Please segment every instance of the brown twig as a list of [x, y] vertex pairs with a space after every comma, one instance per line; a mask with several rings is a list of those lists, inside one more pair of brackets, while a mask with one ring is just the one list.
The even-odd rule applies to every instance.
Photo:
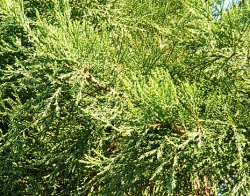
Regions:
[[89, 74], [87, 74], [86, 77], [85, 76], [87, 82], [94, 84], [100, 89], [102, 90], [106, 90], [107, 88], [108, 87], [102, 84], [100, 83], [102, 82], [100, 82], [93, 76]]

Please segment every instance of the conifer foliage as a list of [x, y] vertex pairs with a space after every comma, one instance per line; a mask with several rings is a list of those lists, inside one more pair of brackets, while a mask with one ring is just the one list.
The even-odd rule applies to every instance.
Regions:
[[250, 4], [246, 0], [238, 6], [233, 4], [226, 10], [216, 8], [223, 2], [200, 0], [177, 0], [173, 1], [159, 0], [81, 0], [0, 0], [0, 195], [208, 195], [250, 195], [250, 188], [250, 47]]

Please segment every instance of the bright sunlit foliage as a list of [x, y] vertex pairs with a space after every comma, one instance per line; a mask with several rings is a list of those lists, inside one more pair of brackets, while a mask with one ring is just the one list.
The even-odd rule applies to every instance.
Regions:
[[192, 195], [250, 195], [250, 189], [250, 37], [250, 1], [238, 1], [230, 4], [226, 1], [186, 0], [78, 0], [0, 0], [0, 195], [171, 195], [175, 196]]

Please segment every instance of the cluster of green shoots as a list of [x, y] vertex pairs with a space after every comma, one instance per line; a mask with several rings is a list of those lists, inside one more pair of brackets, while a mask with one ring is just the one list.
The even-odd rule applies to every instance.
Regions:
[[228, 10], [216, 10], [219, 1], [193, 0], [78, 0], [0, 0], [0, 195], [174, 195], [250, 195], [250, 189], [250, 37], [249, 2], [230, 6]]

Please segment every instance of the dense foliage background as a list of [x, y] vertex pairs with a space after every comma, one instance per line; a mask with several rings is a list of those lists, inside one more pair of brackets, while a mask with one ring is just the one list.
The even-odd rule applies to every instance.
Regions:
[[250, 5], [247, 1], [231, 6], [226, 10], [220, 5], [221, 1], [192, 0], [129, 0], [0, 0], [0, 195], [176, 195], [250, 195], [250, 62]]

